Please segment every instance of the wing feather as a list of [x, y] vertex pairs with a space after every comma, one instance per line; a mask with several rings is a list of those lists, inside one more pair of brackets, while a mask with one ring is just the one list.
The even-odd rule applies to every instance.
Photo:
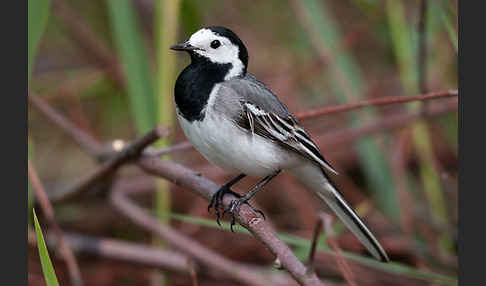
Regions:
[[251, 131], [252, 133], [274, 141], [286, 148], [290, 149], [311, 160], [328, 170], [336, 174], [337, 172], [324, 158], [321, 153], [318, 146], [312, 140], [305, 130], [300, 126], [295, 118], [289, 114], [285, 118], [274, 113], [265, 111], [258, 106], [250, 102], [242, 102], [243, 110], [240, 117], [237, 121], [239, 126]]

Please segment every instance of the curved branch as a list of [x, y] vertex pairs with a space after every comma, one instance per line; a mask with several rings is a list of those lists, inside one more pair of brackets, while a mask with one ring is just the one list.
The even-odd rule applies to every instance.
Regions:
[[136, 224], [154, 233], [170, 243], [170, 245], [202, 262], [211, 268], [217, 269], [226, 275], [235, 278], [240, 281], [250, 285], [258, 285], [263, 286], [271, 284], [269, 280], [259, 273], [258, 273], [231, 261], [208, 249], [199, 243], [181, 234], [177, 231], [166, 225], [160, 224], [157, 219], [141, 208], [135, 205], [127, 196], [131, 190], [120, 186], [113, 188], [110, 197], [110, 201], [116, 209], [127, 217]]
[[458, 90], [447, 90], [412, 96], [391, 96], [360, 101], [359, 102], [340, 105], [331, 106], [319, 109], [303, 112], [297, 113], [296, 116], [299, 120], [304, 120], [328, 114], [335, 113], [345, 112], [364, 107], [373, 106], [381, 106], [401, 103], [405, 103], [415, 101], [424, 101], [441, 98], [449, 97], [458, 96]]
[[120, 167], [124, 164], [137, 158], [147, 146], [155, 142], [160, 138], [164, 138], [168, 136], [168, 129], [160, 127], [156, 127], [145, 135], [126, 146], [118, 152], [114, 152], [114, 156], [92, 171], [87, 175], [76, 182], [65, 190], [57, 192], [53, 195], [51, 195], [51, 200], [55, 202], [66, 201], [64, 200], [73, 199], [78, 194], [94, 186], [98, 183], [108, 178]]
[[[271, 225], [267, 222], [258, 214], [254, 212], [246, 205], [242, 205], [239, 213], [235, 216], [241, 226], [249, 230], [280, 262], [282, 267], [301, 285], [322, 285], [314, 272], [308, 273], [308, 269], [304, 265], [294, 254], [288, 246], [279, 238]], [[138, 164], [142, 169], [148, 173], [168, 180], [181, 187], [191, 190], [196, 194], [209, 200], [215, 192], [219, 189], [219, 185], [207, 179], [194, 171], [174, 162], [164, 160], [151, 156], [143, 156], [139, 159]], [[228, 194], [224, 196], [223, 203], [226, 206], [237, 197]]]

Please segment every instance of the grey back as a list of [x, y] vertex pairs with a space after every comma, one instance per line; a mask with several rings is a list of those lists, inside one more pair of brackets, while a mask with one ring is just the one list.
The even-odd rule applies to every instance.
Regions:
[[284, 104], [273, 94], [271, 90], [249, 73], [248, 73], [243, 77], [237, 77], [219, 84], [221, 85], [214, 103], [214, 108], [218, 111], [223, 112], [235, 119], [240, 116], [243, 111], [242, 103], [248, 102], [259, 107], [263, 110], [267, 112], [273, 113], [283, 118], [290, 118], [295, 119]]

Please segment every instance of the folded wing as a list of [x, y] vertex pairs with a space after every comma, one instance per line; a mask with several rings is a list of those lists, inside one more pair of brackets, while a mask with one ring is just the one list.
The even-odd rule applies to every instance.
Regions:
[[273, 141], [284, 147], [293, 151], [305, 157], [337, 175], [337, 173], [334, 168], [325, 160], [320, 151], [318, 146], [313, 142], [305, 130], [300, 126], [295, 118], [290, 115], [283, 117], [274, 113], [263, 110], [258, 106], [248, 101], [242, 102], [243, 110], [241, 117], [237, 122], [239, 126], [250, 131], [254, 134], [258, 135]]

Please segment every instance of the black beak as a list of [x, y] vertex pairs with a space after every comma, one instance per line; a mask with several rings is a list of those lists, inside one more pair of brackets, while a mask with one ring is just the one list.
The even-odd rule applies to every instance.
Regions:
[[189, 51], [196, 50], [197, 48], [191, 45], [187, 42], [183, 43], [182, 43], [171, 46], [170, 49], [177, 51]]

